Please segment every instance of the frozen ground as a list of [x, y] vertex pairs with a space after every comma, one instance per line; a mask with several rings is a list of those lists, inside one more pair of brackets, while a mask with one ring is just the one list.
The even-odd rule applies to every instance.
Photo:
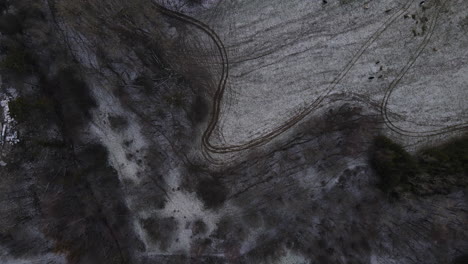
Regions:
[[10, 115], [9, 102], [17, 97], [15, 90], [12, 88], [6, 89], [6, 91], [0, 94], [0, 100], [1, 98], [0, 104], [2, 116], [0, 121], [1, 131], [0, 143], [2, 150], [4, 147], [8, 148], [9, 145], [13, 145], [19, 143], [18, 132], [15, 128], [16, 122], [14, 118]]
[[242, 1], [224, 1], [201, 16], [218, 34], [224, 42], [229, 62], [229, 75], [225, 95], [222, 100], [220, 115], [211, 142], [217, 147], [231, 147], [249, 145], [268, 135], [273, 134], [287, 122], [295, 123], [307, 113], [320, 115], [315, 109], [334, 102], [322, 100], [328, 95], [339, 94], [345, 98], [356, 94], [368, 101], [368, 105], [377, 104], [384, 108], [385, 119], [391, 129], [406, 134], [434, 134], [452, 128], [463, 128], [467, 120], [467, 45], [466, 30], [462, 26], [468, 8], [466, 1], [381, 1], [368, 2], [356, 1], [330, 1], [326, 4], [319, 1], [278, 1], [274, 2]]
[[[426, 195], [386, 193], [377, 188], [379, 179], [369, 162], [374, 136], [387, 133], [412, 151], [466, 132], [467, 88], [468, 2], [461, 0], [373, 0], [282, 1], [212, 0], [158, 0], [167, 10], [149, 0], [50, 0], [46, 1], [16, 0], [14, 8], [40, 11], [20, 13], [30, 17], [19, 34], [0, 36], [5, 45], [13, 39], [21, 39], [34, 61], [27, 73], [16, 75], [0, 68], [3, 78], [1, 98], [4, 123], [8, 123], [8, 135], [19, 135], [19, 144], [6, 143], [0, 165], [0, 263], [142, 264], [257, 263], [298, 264], [307, 263], [426, 264], [453, 263], [454, 258], [468, 254], [467, 186], [453, 186], [440, 192]], [[8, 113], [7, 102], [18, 96], [30, 99], [49, 97], [50, 108], [38, 110], [21, 122], [15, 122]]]

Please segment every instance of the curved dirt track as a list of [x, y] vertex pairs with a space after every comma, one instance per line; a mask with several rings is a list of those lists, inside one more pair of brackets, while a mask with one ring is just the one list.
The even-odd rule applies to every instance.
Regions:
[[[207, 25], [189, 16], [168, 9], [160, 5], [155, 4], [157, 8], [162, 14], [185, 21], [206, 33], [213, 41], [217, 47], [222, 61], [221, 77], [214, 95], [211, 116], [207, 127], [202, 136], [202, 144], [204, 149], [212, 153], [224, 153], [237, 152], [261, 145], [269, 141], [288, 130], [317, 108], [320, 104], [341, 81], [348, 73], [372, 43], [379, 38], [382, 34], [393, 22], [404, 14], [416, 0], [408, 0], [404, 5], [381, 25], [361, 47], [320, 96], [297, 114], [276, 128], [262, 136], [251, 140], [246, 143], [237, 145], [218, 146], [211, 143], [210, 139], [218, 123], [223, 98], [229, 73], [229, 65], [227, 53], [223, 43], [217, 34]], [[435, 19], [432, 19], [429, 32], [425, 37], [415, 54], [410, 59], [398, 76], [390, 85], [386, 92], [381, 105], [381, 114], [387, 127], [391, 130], [401, 135], [417, 137], [437, 135], [466, 128], [467, 123], [448, 127], [439, 130], [419, 132], [415, 131], [408, 131], [398, 127], [389, 119], [387, 110], [388, 102], [392, 92], [415, 62], [419, 56], [428, 44], [430, 40], [437, 23], [441, 10], [449, 0], [438, 3]]]
[[450, 0], [446, 0], [442, 2], [439, 2], [436, 13], [433, 20], [431, 18], [431, 24], [429, 28], [429, 32], [426, 35], [423, 41], [413, 56], [409, 60], [405, 66], [395, 79], [390, 85], [386, 91], [384, 98], [381, 105], [381, 115], [384, 120], [387, 127], [394, 132], [401, 135], [413, 137], [420, 137], [441, 135], [442, 134], [464, 129], [468, 127], [468, 123], [464, 123], [443, 128], [435, 130], [421, 131], [412, 131], [406, 130], [396, 125], [390, 120], [388, 112], [388, 102], [394, 90], [399, 83], [404, 77], [409, 70], [414, 64], [426, 48], [430, 41], [434, 33], [434, 29], [436, 28], [438, 20], [440, 16], [441, 10]]
[[209, 150], [215, 152], [219, 148], [213, 146], [209, 143], [209, 139], [216, 125], [219, 116], [222, 99], [226, 87], [226, 83], [228, 76], [228, 67], [229, 69], [228, 59], [225, 47], [219, 37], [210, 27], [203, 23], [189, 16], [168, 9], [162, 6], [155, 3], [155, 5], [160, 12], [168, 16], [176, 18], [189, 23], [193, 25], [207, 34], [214, 42], [220, 54], [222, 62], [221, 77], [213, 99], [212, 114], [210, 121], [202, 137], [202, 142], [204, 147]]

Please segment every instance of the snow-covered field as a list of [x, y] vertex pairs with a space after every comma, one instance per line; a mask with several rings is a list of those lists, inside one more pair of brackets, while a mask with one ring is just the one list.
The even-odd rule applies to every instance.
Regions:
[[[275, 131], [293, 118], [321, 105], [323, 98], [330, 94], [340, 94], [344, 98], [357, 94], [386, 108], [386, 121], [403, 133], [428, 135], [434, 130], [440, 132], [450, 127], [464, 127], [468, 119], [467, 58], [468, 39], [460, 24], [468, 7], [466, 1], [395, 1], [381, 0], [368, 3], [353, 1], [346, 5], [339, 1], [330, 1], [326, 5], [319, 1], [224, 1], [199, 18], [211, 26], [223, 40], [229, 60], [229, 74], [226, 91], [221, 104], [221, 113], [211, 140], [212, 145], [223, 147], [244, 145]], [[309, 117], [321, 112], [311, 110]]]

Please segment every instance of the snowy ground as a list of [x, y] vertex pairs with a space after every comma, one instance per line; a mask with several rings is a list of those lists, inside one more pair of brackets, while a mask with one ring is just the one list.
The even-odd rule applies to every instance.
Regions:
[[[5, 93], [0, 93], [0, 104], [2, 116], [0, 118], [0, 147], [3, 151], [4, 148], [17, 144], [20, 140], [19, 137], [18, 132], [15, 128], [16, 122], [10, 114], [9, 106], [9, 102], [17, 97], [16, 91], [12, 88], [8, 89], [7, 88]], [[0, 166], [4, 166], [7, 164], [0, 158]], [[2, 154], [4, 154], [2, 150]]]
[[[222, 67], [216, 43], [201, 25], [165, 13], [145, 0], [89, 0], [87, 6], [75, 1], [57, 0], [57, 15], [52, 25], [59, 35], [57, 40], [70, 54], [52, 64], [49, 75], [73, 61], [86, 87], [79, 87], [95, 101], [83, 125], [61, 136], [74, 142], [72, 151], [67, 148], [52, 149], [37, 159], [19, 164], [29, 166], [45, 159], [44, 170], [18, 168], [1, 175], [5, 227], [15, 227], [13, 234], [23, 234], [24, 227], [17, 225], [16, 212], [36, 209], [47, 216], [44, 226], [58, 226], [58, 234], [69, 234], [73, 240], [63, 253], [85, 255], [78, 263], [99, 263], [113, 257], [108, 263], [123, 263], [122, 252], [136, 263], [360, 263], [405, 263], [446, 263], [467, 250], [466, 191], [455, 188], [450, 194], [425, 197], [405, 196], [396, 201], [375, 187], [378, 179], [369, 164], [369, 151], [373, 137], [383, 129], [405, 143], [407, 133], [429, 134], [431, 130], [463, 125], [467, 120], [467, 58], [468, 2], [461, 0], [442, 1], [390, 0], [361, 1], [353, 0], [308, 1], [302, 0], [157, 1], [166, 7], [193, 16], [210, 26], [220, 37], [227, 51], [229, 74], [219, 118], [208, 142], [217, 147], [248, 145], [270, 134], [270, 144], [214, 157], [202, 145]], [[42, 257], [18, 258], [9, 252], [18, 245], [7, 242], [0, 245], [0, 263], [65, 263], [64, 255], [56, 255], [55, 246], [48, 246]], [[6, 139], [14, 144], [15, 124], [8, 112], [8, 101], [17, 97], [13, 91], [0, 95]], [[86, 145], [101, 145], [108, 151], [105, 161], [87, 151]], [[109, 252], [95, 249], [94, 241], [106, 241]], [[31, 188], [31, 195], [17, 197], [12, 183], [17, 183], [19, 193]], [[67, 153], [71, 163], [84, 162], [78, 168], [59, 161]], [[274, 132], [293, 118], [294, 122], [281, 135]], [[61, 214], [55, 215], [48, 205], [57, 206]], [[63, 184], [61, 177], [73, 177], [70, 183]], [[52, 233], [51, 243], [63, 241]], [[70, 222], [53, 222], [69, 216]], [[62, 118], [63, 126], [75, 121]], [[67, 91], [67, 84], [53, 89]], [[82, 173], [68, 174], [68, 168]], [[72, 207], [67, 202], [81, 201]], [[73, 249], [75, 242], [84, 248]], [[191, 116], [200, 109], [199, 118]], [[83, 221], [89, 216], [96, 221]]]
[[434, 130], [441, 131], [452, 126], [463, 127], [468, 119], [467, 114], [467, 45], [466, 31], [459, 25], [466, 15], [467, 1], [394, 1], [382, 0], [365, 3], [357, 1], [330, 1], [326, 5], [319, 1], [297, 1], [224, 1], [201, 16], [220, 36], [227, 50], [229, 61], [228, 88], [223, 99], [220, 117], [211, 143], [218, 146], [235, 146], [249, 143], [273, 131], [299, 113], [316, 106], [330, 93], [348, 95], [357, 94], [379, 104], [388, 96], [388, 121], [399, 130], [426, 135]]

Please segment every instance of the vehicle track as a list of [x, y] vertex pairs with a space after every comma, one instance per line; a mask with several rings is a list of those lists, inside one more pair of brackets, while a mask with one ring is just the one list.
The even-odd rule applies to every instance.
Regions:
[[209, 139], [217, 123], [219, 116], [223, 95], [226, 88], [226, 83], [228, 76], [228, 71], [229, 67], [227, 54], [224, 45], [217, 34], [207, 25], [191, 17], [175, 11], [170, 10], [158, 4], [153, 2], [155, 6], [161, 13], [170, 17], [176, 18], [189, 23], [206, 33], [214, 42], [220, 54], [222, 62], [221, 77], [214, 95], [213, 102], [213, 107], [211, 119], [202, 137], [202, 141], [203, 145], [208, 149], [217, 149], [209, 143]]
[[386, 91], [384, 98], [381, 105], [381, 114], [387, 127], [394, 132], [401, 135], [413, 137], [419, 137], [434, 136], [443, 134], [459, 130], [465, 129], [468, 127], [468, 123], [461, 124], [450, 126], [443, 128], [435, 130], [421, 131], [412, 131], [406, 130], [396, 125], [390, 120], [388, 112], [388, 102], [391, 95], [395, 88], [418, 59], [429, 43], [436, 27], [440, 16], [441, 11], [449, 0], [444, 1], [439, 3], [436, 13], [432, 19], [428, 34], [427, 33], [421, 45], [418, 48], [414, 56], [411, 57], [407, 63], [400, 73], [390, 85]]
[[[225, 146], [216, 146], [211, 143], [210, 139], [219, 121], [222, 100], [226, 87], [228, 76], [229, 66], [227, 53], [223, 43], [217, 34], [207, 25], [189, 16], [168, 9], [155, 3], [158, 10], [165, 15], [176, 18], [189, 23], [206, 33], [214, 42], [218, 49], [222, 61], [221, 78], [214, 96], [211, 117], [207, 127], [202, 136], [202, 145], [207, 152], [216, 153], [224, 153], [237, 152], [261, 145], [267, 142], [286, 131], [316, 109], [325, 98], [344, 78], [359, 59], [374, 41], [381, 36], [384, 31], [398, 18], [402, 16], [411, 6], [416, 0], [408, 0], [399, 11], [395, 13], [381, 25], [377, 31], [370, 37], [356, 53], [349, 62], [321, 95], [307, 107], [284, 123], [263, 136], [251, 140], [244, 144]], [[422, 132], [418, 131], [408, 131], [397, 126], [390, 120], [388, 110], [388, 101], [393, 91], [421, 54], [429, 42], [436, 26], [441, 10], [449, 0], [446, 0], [438, 6], [435, 17], [431, 22], [430, 30], [414, 55], [408, 62], [396, 79], [392, 82], [387, 90], [381, 105], [381, 114], [387, 127], [396, 133], [407, 136], [419, 137], [444, 134], [449, 132], [466, 128], [467, 124], [454, 125], [443, 129]]]
[[176, 18], [189, 23], [206, 33], [213, 40], [219, 51], [222, 61], [221, 78], [213, 99], [213, 108], [211, 118], [205, 131], [202, 137], [202, 144], [204, 148], [210, 152], [217, 153], [225, 153], [241, 151], [263, 144], [286, 131], [293, 126], [318, 107], [318, 106], [324, 99], [340, 82], [346, 75], [372, 43], [400, 16], [407, 11], [415, 0], [408, 0], [399, 11], [395, 13], [381, 25], [377, 31], [370, 37], [358, 51], [351, 60], [330, 84], [322, 95], [320, 96], [306, 108], [284, 123], [280, 126], [263, 136], [252, 140], [244, 144], [227, 146], [216, 146], [210, 143], [210, 138], [219, 120], [219, 116], [221, 108], [221, 102], [226, 88], [229, 66], [227, 53], [223, 44], [218, 35], [207, 25], [191, 17], [168, 9], [158, 4], [154, 3], [158, 10], [162, 13], [170, 17]]

